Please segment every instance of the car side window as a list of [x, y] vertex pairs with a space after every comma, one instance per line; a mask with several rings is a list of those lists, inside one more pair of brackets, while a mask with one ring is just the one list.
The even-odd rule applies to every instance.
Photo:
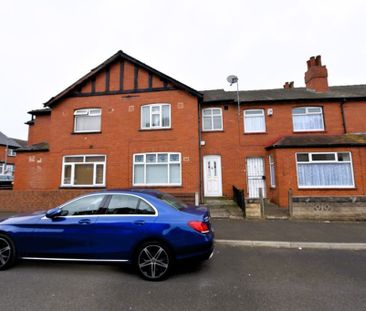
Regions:
[[93, 196], [89, 196], [81, 198], [66, 205], [62, 207], [63, 212], [65, 216], [89, 215], [91, 215], [99, 214], [99, 209], [103, 200], [105, 196], [103, 195], [91, 195]]
[[113, 195], [110, 201], [109, 205], [107, 209], [106, 214], [112, 214], [123, 215], [136, 214], [137, 207], [140, 199], [138, 197], [127, 195]]
[[155, 210], [147, 203], [144, 201], [140, 199], [139, 202], [138, 208], [137, 209], [137, 213], [141, 215], [153, 215], [155, 214]]

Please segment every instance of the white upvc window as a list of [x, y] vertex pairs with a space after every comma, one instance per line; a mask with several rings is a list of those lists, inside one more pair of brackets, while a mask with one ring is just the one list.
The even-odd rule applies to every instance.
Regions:
[[203, 131], [218, 131], [223, 130], [223, 124], [222, 109], [220, 108], [206, 108], [202, 110], [202, 127]]
[[89, 109], [79, 109], [74, 111], [74, 132], [76, 133], [99, 132], [101, 131], [101, 109], [97, 108], [91, 108]]
[[265, 116], [264, 109], [251, 109], [247, 110], [244, 110], [244, 132], [247, 133], [262, 133], [266, 131]]
[[171, 104], [151, 104], [147, 105], [141, 106], [141, 129], [162, 129], [171, 127]]
[[8, 148], [7, 153], [8, 156], [11, 157], [15, 157], [16, 156], [16, 152], [15, 149], [12, 149]]
[[293, 129], [295, 132], [310, 131], [324, 131], [324, 124], [322, 107], [297, 107], [292, 109]]
[[96, 187], [105, 186], [106, 164], [106, 155], [71, 155], [69, 156], [64, 156], [63, 159], [62, 175], [61, 186], [80, 187]]
[[296, 153], [298, 188], [354, 188], [354, 179], [351, 152], [318, 152], [316, 153]]
[[0, 163], [0, 175], [2, 175], [13, 176], [14, 174], [14, 168], [15, 168], [14, 164], [10, 164]]
[[133, 159], [133, 186], [178, 186], [182, 185], [181, 168], [181, 153], [164, 152], [158, 153], [144, 153], [134, 154]]
[[274, 188], [276, 187], [275, 170], [275, 165], [273, 157], [273, 155], [269, 155], [269, 160], [270, 176], [270, 185], [273, 189]]

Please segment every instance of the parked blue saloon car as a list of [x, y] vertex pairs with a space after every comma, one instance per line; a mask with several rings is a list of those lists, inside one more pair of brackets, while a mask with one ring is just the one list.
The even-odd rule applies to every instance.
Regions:
[[18, 215], [0, 221], [0, 271], [9, 268], [18, 259], [126, 262], [134, 264], [142, 278], [149, 280], [160, 280], [167, 277], [175, 261], [185, 259], [197, 259], [204, 260], [209, 258], [213, 251], [213, 236], [207, 208], [201, 207], [187, 206], [171, 195], [157, 191], [131, 189], [127, 190], [106, 191], [88, 194], [77, 198], [46, 212], [38, 212], [26, 215]]

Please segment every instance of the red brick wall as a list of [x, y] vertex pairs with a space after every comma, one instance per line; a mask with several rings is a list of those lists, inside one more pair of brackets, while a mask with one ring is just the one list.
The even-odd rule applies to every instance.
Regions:
[[28, 145], [30, 145], [48, 141], [49, 137], [50, 115], [38, 115], [40, 116], [36, 116], [36, 118], [34, 121], [34, 125], [30, 125], [29, 127], [28, 136]]
[[7, 150], [6, 151], [6, 146], [4, 146], [0, 145], [0, 162], [5, 162], [5, 158], [8, 164], [14, 164], [15, 162], [15, 158], [17, 157], [11, 156], [6, 156]]
[[[338, 102], [304, 104], [293, 103], [274, 103], [270, 104], [266, 103], [255, 105], [242, 105], [239, 124], [237, 106], [232, 104], [227, 105], [229, 110], [224, 110], [225, 104], [207, 105], [203, 105], [203, 108], [208, 107], [221, 107], [223, 112], [223, 120], [224, 130], [219, 132], [202, 132], [202, 139], [207, 143], [202, 148], [203, 155], [221, 155], [222, 166], [223, 192], [225, 196], [232, 197], [232, 184], [245, 190], [246, 196], [248, 192], [246, 178], [246, 159], [249, 157], [263, 157], [265, 161], [266, 186], [268, 198], [277, 202], [281, 202], [281, 205], [287, 206], [287, 200], [283, 199], [287, 196], [288, 187], [283, 187], [280, 181], [277, 181], [280, 190], [275, 191], [270, 188], [270, 180], [268, 156], [269, 154], [264, 147], [270, 145], [283, 136], [294, 135], [314, 134], [314, 132], [293, 132], [292, 119], [292, 108], [300, 106], [319, 106], [323, 107], [325, 131], [319, 132], [315, 132], [315, 134], [334, 135], [343, 134], [342, 116], [340, 106]], [[266, 127], [266, 133], [254, 134], [248, 134], [244, 133], [243, 117], [243, 109], [265, 109]], [[279, 155], [275, 154], [275, 162], [282, 162], [282, 166], [288, 175], [288, 181], [296, 181], [296, 169], [292, 166], [291, 157], [288, 161], [287, 156], [277, 159]], [[347, 118], [351, 120], [359, 118], [357, 111], [354, 107], [359, 107], [357, 103], [350, 108], [347, 107]], [[359, 129], [365, 128], [361, 121], [357, 121], [352, 129], [358, 128]], [[273, 113], [272, 117], [267, 115], [267, 108], [273, 108]], [[361, 169], [356, 162], [354, 169], [358, 171]], [[283, 168], [277, 168], [278, 172]], [[348, 120], [348, 124], [353, 123]], [[351, 102], [347, 104], [351, 106]]]
[[344, 105], [344, 111], [345, 115], [347, 132], [350, 133], [359, 133], [361, 132], [366, 133], [365, 117], [366, 115], [366, 102], [346, 102]]

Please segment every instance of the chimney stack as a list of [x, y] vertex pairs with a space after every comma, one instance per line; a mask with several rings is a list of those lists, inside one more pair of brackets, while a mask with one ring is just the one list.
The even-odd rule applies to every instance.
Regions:
[[327, 69], [326, 66], [322, 66], [321, 61], [321, 57], [320, 55], [315, 57], [314, 56], [310, 58], [307, 62], [308, 71], [305, 74], [305, 80], [306, 88], [310, 90], [312, 90], [316, 92], [326, 92], [329, 90], [327, 77], [328, 77]]
[[284, 86], [283, 84], [284, 89], [290, 89], [294, 88], [294, 81], [290, 81], [292, 82], [285, 82]]

